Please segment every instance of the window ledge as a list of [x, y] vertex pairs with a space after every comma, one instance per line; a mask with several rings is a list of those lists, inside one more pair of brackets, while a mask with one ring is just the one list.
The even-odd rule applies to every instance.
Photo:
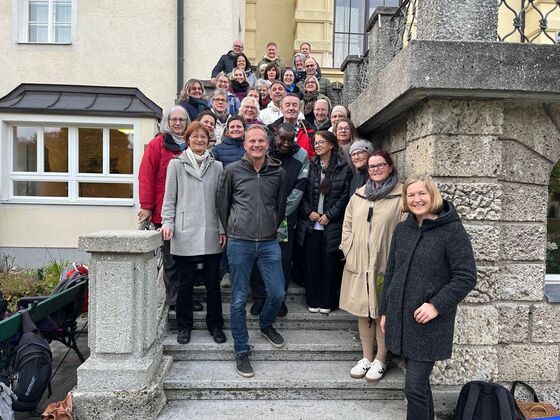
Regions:
[[98, 199], [84, 200], [69, 202], [71, 201], [59, 200], [55, 199], [49, 200], [43, 198], [37, 199], [39, 200], [21, 199], [0, 200], [0, 204], [5, 205], [15, 204], [48, 205], [78, 206], [104, 206], [127, 207], [133, 207], [134, 204], [133, 200], [123, 199], [124, 200]]
[[17, 41], [17, 44], [26, 45], [38, 45], [65, 46], [72, 45], [72, 42], [39, 42], [21, 41]]

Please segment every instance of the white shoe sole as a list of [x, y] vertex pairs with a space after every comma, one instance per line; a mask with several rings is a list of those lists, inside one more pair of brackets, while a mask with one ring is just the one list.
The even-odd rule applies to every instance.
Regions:
[[362, 375], [350, 373], [350, 376], [354, 379], [360, 379], [364, 378], [367, 372], [363, 374]]
[[245, 373], [240, 371], [236, 368], [237, 373], [241, 376], [245, 378], [250, 378], [254, 376], [254, 372], [250, 373]]
[[319, 313], [320, 309], [318, 308], [316, 308], [308, 307], [308, 312], [313, 313]]

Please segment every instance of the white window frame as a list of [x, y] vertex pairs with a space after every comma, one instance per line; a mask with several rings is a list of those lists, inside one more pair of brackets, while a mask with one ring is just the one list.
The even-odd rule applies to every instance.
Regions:
[[[142, 136], [140, 120], [133, 118], [95, 117], [77, 116], [26, 115], [0, 114], [0, 203], [39, 204], [132, 206], [138, 202], [138, 173], [143, 147], [139, 140]], [[37, 172], [13, 172], [13, 126], [50, 127], [68, 127], [68, 173], [47, 173], [41, 172], [43, 168], [43, 136], [38, 134], [37, 145], [37, 153], [38, 159]], [[83, 174], [79, 172], [78, 128], [104, 128], [103, 145], [104, 150], [103, 159], [103, 172], [99, 174]], [[108, 129], [132, 127], [133, 133], [133, 174], [110, 174], [109, 138]], [[68, 197], [14, 196], [13, 181], [63, 181], [68, 182]], [[132, 184], [132, 198], [104, 198], [78, 197], [78, 182], [113, 183], [121, 183]]]
[[[54, 39], [54, 2], [57, 0], [12, 0], [14, 13], [14, 21], [17, 22], [17, 43], [45, 45], [70, 45], [74, 42], [76, 18], [77, 18], [77, 0], [70, 0], [71, 7], [70, 40], [63, 42], [56, 42]], [[29, 41], [29, 2], [40, 1], [48, 3], [48, 41], [35, 42]]]

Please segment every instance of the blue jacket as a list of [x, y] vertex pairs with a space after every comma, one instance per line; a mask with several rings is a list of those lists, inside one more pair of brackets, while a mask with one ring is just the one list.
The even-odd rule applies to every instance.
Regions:
[[245, 153], [245, 150], [243, 146], [243, 138], [239, 139], [233, 139], [225, 136], [221, 143], [215, 146], [212, 151], [214, 158], [218, 161], [222, 162], [224, 168], [231, 163], [241, 160]]

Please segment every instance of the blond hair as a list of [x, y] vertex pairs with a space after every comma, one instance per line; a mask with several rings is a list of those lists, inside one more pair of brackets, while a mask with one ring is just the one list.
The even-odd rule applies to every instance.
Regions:
[[428, 210], [430, 214], [435, 214], [439, 213], [443, 206], [443, 199], [439, 190], [433, 180], [429, 175], [414, 175], [407, 178], [403, 185], [402, 202], [402, 212], [410, 212], [407, 202], [407, 191], [409, 186], [417, 182], [423, 182], [430, 196], [431, 200], [430, 208]]

